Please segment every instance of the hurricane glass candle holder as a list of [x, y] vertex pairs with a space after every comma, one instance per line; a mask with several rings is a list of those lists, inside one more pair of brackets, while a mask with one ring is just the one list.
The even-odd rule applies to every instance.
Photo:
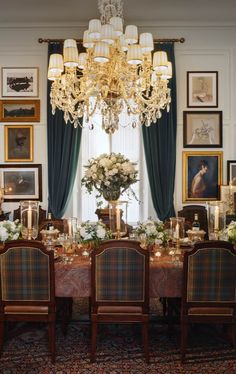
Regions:
[[22, 201], [20, 202], [21, 212], [22, 233], [23, 240], [24, 239], [29, 239], [27, 240], [36, 239], [38, 235], [38, 227], [39, 207], [39, 202], [37, 201]]
[[109, 219], [110, 229], [112, 233], [115, 238], [119, 239], [127, 234], [127, 208], [128, 202], [126, 201], [122, 201], [116, 200], [118, 201], [110, 201], [109, 204]]

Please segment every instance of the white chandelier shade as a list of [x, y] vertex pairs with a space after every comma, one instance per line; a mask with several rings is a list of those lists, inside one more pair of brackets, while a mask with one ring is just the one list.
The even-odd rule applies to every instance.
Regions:
[[[78, 53], [76, 41], [70, 38], [64, 41], [63, 55], [55, 54], [50, 56], [48, 71], [48, 79], [53, 81], [50, 95], [53, 115], [57, 108], [63, 111], [65, 122], [70, 122], [77, 126], [86, 126], [86, 123], [90, 123], [95, 113], [100, 112], [102, 120], [102, 127], [106, 132], [111, 134], [118, 129], [120, 125], [119, 121], [120, 115], [123, 111], [127, 112], [129, 120], [133, 127], [139, 123], [148, 126], [156, 122], [161, 116], [162, 109], [169, 111], [171, 100], [170, 90], [168, 83], [172, 76], [172, 64], [168, 61], [166, 52], [162, 51], [153, 52], [154, 48], [152, 33], [142, 33], [138, 36], [138, 28], [134, 25], [127, 25], [123, 34], [123, 20], [113, 8], [116, 3], [120, 14], [121, 8], [121, 0], [99, 0], [99, 8], [101, 12], [101, 20], [97, 19], [90, 20], [88, 29], [84, 31], [83, 40], [83, 46], [87, 52]], [[110, 5], [109, 12], [106, 7]], [[134, 121], [134, 117], [139, 119]], [[112, 16], [108, 17], [111, 12]]]

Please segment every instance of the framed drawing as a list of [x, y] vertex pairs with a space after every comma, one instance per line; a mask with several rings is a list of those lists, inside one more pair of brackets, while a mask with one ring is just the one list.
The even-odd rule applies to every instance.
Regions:
[[190, 147], [193, 148], [218, 148], [222, 147], [222, 111], [183, 111], [183, 146], [186, 148]]
[[229, 184], [231, 182], [233, 186], [236, 186], [236, 160], [228, 160], [227, 163], [227, 183]]
[[224, 201], [225, 202], [226, 212], [228, 212], [232, 210], [230, 209], [234, 210], [234, 202], [236, 194], [236, 184], [235, 186], [225, 185], [221, 185], [220, 188], [220, 200]]
[[218, 71], [209, 72], [211, 71], [188, 71], [187, 74], [187, 107], [204, 107], [208, 108], [213, 107], [218, 107]]
[[3, 122], [39, 122], [40, 120], [40, 100], [0, 100], [0, 121]]
[[4, 137], [5, 159], [6, 162], [26, 162], [24, 161], [33, 162], [33, 125], [4, 125]]
[[14, 202], [22, 200], [37, 200], [42, 201], [42, 164], [0, 164], [0, 185], [4, 190], [4, 202]]
[[2, 67], [2, 97], [38, 97], [38, 68], [22, 67], [18, 68], [12, 67]]
[[213, 151], [183, 151], [183, 202], [202, 202], [215, 200], [219, 200], [219, 187], [222, 183], [222, 168], [223, 152], [221, 151], [217, 152]]

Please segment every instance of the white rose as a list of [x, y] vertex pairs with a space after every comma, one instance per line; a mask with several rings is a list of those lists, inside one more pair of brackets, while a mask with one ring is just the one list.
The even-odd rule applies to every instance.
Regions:
[[3, 241], [7, 240], [8, 238], [8, 233], [6, 228], [2, 227], [0, 227], [0, 240]]
[[79, 232], [82, 238], [83, 236], [83, 239], [86, 235], [86, 231], [85, 227], [81, 227], [79, 230]]
[[106, 230], [102, 227], [99, 227], [97, 231], [97, 234], [98, 238], [103, 239], [104, 238], [106, 234]]

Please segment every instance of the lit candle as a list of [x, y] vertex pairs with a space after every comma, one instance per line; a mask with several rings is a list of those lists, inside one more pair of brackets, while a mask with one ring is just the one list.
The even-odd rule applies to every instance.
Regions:
[[120, 231], [121, 227], [120, 214], [120, 210], [118, 207], [116, 210], [116, 227], [117, 231]]
[[215, 230], [219, 230], [219, 208], [217, 205], [215, 208], [215, 213], [214, 224], [214, 228]]
[[32, 227], [32, 208], [30, 205], [27, 213], [27, 217], [28, 229], [31, 229]]
[[175, 238], [178, 239], [179, 239], [179, 227], [180, 229], [179, 224], [177, 221], [175, 232]]
[[232, 181], [229, 182], [230, 192], [229, 191], [230, 195], [231, 197], [232, 195], [232, 189], [233, 191]]
[[72, 224], [70, 219], [68, 219], [68, 232], [69, 236], [72, 236]]

